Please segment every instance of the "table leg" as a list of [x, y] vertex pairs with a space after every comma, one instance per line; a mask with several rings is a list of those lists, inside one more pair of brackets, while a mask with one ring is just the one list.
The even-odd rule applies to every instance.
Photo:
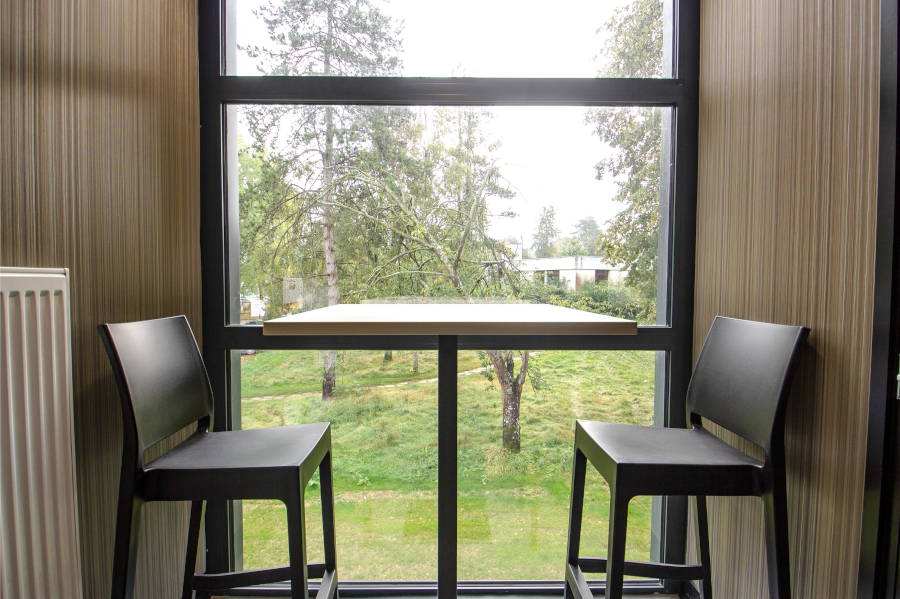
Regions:
[[439, 429], [438, 466], [438, 599], [455, 599], [457, 595], [457, 358], [458, 338], [454, 335], [440, 335], [438, 342], [438, 421]]

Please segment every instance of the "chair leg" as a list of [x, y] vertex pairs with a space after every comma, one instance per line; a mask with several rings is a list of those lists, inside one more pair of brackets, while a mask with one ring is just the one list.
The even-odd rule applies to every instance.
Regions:
[[609, 542], [608, 546], [606, 586], [606, 599], [622, 599], [623, 585], [626, 535], [629, 497], [625, 494], [617, 493], [615, 484], [610, 484]]
[[331, 457], [330, 450], [322, 460], [319, 466], [323, 532], [325, 571], [330, 572], [336, 572], [335, 521], [333, 483]]
[[775, 480], [771, 491], [763, 495], [766, 533], [766, 542], [770, 599], [791, 599], [790, 580], [788, 523], [785, 480]]
[[196, 565], [203, 501], [191, 501], [191, 508], [187, 539], [185, 566], [182, 595], [182, 599], [191, 599], [193, 595], [193, 577], [196, 569]]
[[114, 554], [111, 595], [112, 599], [133, 599], [134, 593], [134, 584], [142, 502], [139, 498], [132, 497], [130, 492], [124, 493], [120, 490], [114, 545]]
[[290, 570], [291, 599], [308, 599], [306, 541], [305, 536], [305, 518], [304, 495], [303, 489], [299, 488], [299, 480], [297, 493], [285, 501], [287, 514]]
[[708, 527], [708, 517], [706, 496], [696, 496], [698, 539], [698, 545], [701, 565], [704, 571], [704, 577], [701, 581], [701, 585], [702, 599], [712, 599], [711, 568]]
[[[570, 507], [569, 514], [569, 524], [567, 548], [567, 563], [577, 567], [580, 548], [580, 538], [582, 522], [586, 464], [586, 457], [577, 447], [574, 451]], [[574, 599], [575, 595], [570, 588], [564, 571], [565, 599]]]

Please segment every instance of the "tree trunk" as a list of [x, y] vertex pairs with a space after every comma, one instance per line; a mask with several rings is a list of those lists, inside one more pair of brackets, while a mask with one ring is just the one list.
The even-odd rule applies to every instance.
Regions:
[[[335, 218], [333, 207], [329, 205], [332, 201], [333, 163], [333, 140], [334, 136], [333, 119], [333, 107], [325, 107], [326, 115], [326, 143], [323, 170], [323, 183], [325, 187], [325, 205], [323, 209], [323, 249], [325, 265], [327, 288], [327, 306], [339, 304], [338, 276], [336, 246], [334, 234], [335, 224]], [[327, 351], [324, 356], [322, 390], [322, 400], [332, 400], [335, 386], [336, 351]]]
[[519, 417], [520, 409], [521, 389], [514, 385], [508, 388], [506, 387], [502, 388], [503, 405], [502, 436], [503, 448], [512, 452], [518, 453], [521, 447], [520, 440], [520, 422]]
[[527, 374], [529, 355], [527, 351], [522, 352], [522, 358], [519, 373], [515, 375], [514, 353], [510, 351], [491, 350], [486, 352], [491, 361], [501, 389], [503, 402], [502, 425], [502, 441], [504, 449], [518, 453], [521, 447], [520, 412], [521, 394]]
[[[334, 156], [334, 107], [325, 106], [325, 145], [323, 157], [323, 182], [325, 193], [325, 202], [323, 208], [323, 248], [327, 287], [327, 304], [331, 306], [339, 303], [337, 258], [334, 233], [335, 225], [335, 215], [332, 207], [333, 191], [332, 187], [334, 176], [333, 168]], [[328, 400], [333, 398], [335, 386], [335, 374], [337, 357], [335, 351], [327, 351], [324, 356], [323, 365], [322, 400]], [[327, 76], [330, 72], [330, 63], [333, 35], [332, 26], [333, 14], [329, 5], [328, 14], [328, 33], [326, 41], [324, 71]]]
[[414, 350], [413, 355], [413, 364], [412, 369], [413, 373], [418, 373], [419, 369], [418, 361], [419, 359], [419, 352]]

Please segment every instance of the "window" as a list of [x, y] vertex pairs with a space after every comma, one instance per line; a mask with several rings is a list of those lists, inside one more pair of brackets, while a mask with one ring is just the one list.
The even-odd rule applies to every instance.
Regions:
[[[234, 0], [227, 5], [227, 50], [235, 50], [225, 65], [227, 75], [308, 75], [369, 76], [523, 78], [670, 77], [672, 72], [671, 52], [667, 50], [664, 23], [672, 19], [672, 4], [639, 0], [610, 0], [604, 3], [581, 0], [558, 0], [551, 5], [525, 4], [517, 0], [495, 0], [487, 4], [478, 0], [438, 0], [426, 3], [415, 0], [372, 0], [357, 6], [334, 1], [331, 10], [303, 7], [298, 1]], [[597, 61], [597, 49], [631, 26], [642, 26], [648, 30], [631, 36], [631, 59], [626, 65]], [[293, 35], [294, 47], [303, 49], [298, 61], [282, 61], [284, 49], [260, 43], [261, 38], [284, 39]], [[329, 43], [324, 35], [330, 31], [334, 58], [327, 63], [310, 57], [311, 53]], [[621, 15], [635, 15], [640, 18], [624, 22]]]
[[[217, 431], [327, 418], [334, 423], [335, 444], [358, 438], [335, 453], [339, 543], [353, 537], [351, 556], [342, 559], [341, 582], [434, 580], [437, 574], [436, 472], [437, 442], [434, 339], [397, 336], [388, 349], [372, 338], [296, 338], [262, 337], [259, 320], [343, 301], [525, 301], [555, 303], [614, 313], [640, 322], [638, 337], [528, 339], [497, 338], [490, 347], [471, 347], [461, 337], [457, 455], [458, 478], [456, 571], [460, 580], [559, 583], [552, 546], [546, 556], [532, 541], [565, 523], [571, 421], [575, 416], [672, 425], [683, 424], [685, 387], [690, 372], [699, 8], [687, 0], [566, 1], [550, 10], [514, 1], [427, 3], [412, 0], [304, 3], [291, 0], [201, 2], [201, 101], [203, 181], [204, 351], [215, 393]], [[273, 504], [235, 502], [207, 508], [210, 568], [270, 566], [282, 561], [283, 517]], [[683, 556], [684, 503], [671, 499], [635, 503], [634, 556], [677, 561]], [[498, 363], [519, 364], [527, 352], [530, 366], [519, 419], [522, 446], [513, 448], [500, 441]], [[431, 556], [415, 572], [399, 568], [404, 545]], [[594, 378], [605, 372], [609, 394], [599, 401], [578, 385]]]

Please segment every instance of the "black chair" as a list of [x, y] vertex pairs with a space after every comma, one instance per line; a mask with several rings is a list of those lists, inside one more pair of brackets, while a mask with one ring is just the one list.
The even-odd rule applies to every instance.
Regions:
[[[711, 599], [710, 565], [706, 496], [761, 496], [764, 503], [769, 589], [772, 599], [790, 599], [790, 587], [784, 446], [784, 401], [799, 347], [809, 332], [803, 327], [780, 325], [717, 317], [706, 338], [687, 392], [687, 408], [691, 429], [658, 428], [577, 420], [566, 572], [566, 599], [592, 599], [583, 572], [606, 573], [606, 599], [622, 599], [624, 574], [673, 580], [700, 580], [703, 599]], [[696, 495], [700, 566], [624, 561], [627, 513], [630, 498], [640, 495]], [[579, 557], [586, 460], [590, 462], [608, 482], [610, 497], [608, 559]], [[760, 446], [766, 455], [762, 462], [735, 449], [702, 428], [701, 416]]]
[[[100, 325], [99, 330], [111, 362], [121, 396], [124, 438], [114, 552], [112, 598], [132, 597], [141, 506], [147, 501], [192, 501], [182, 597], [188, 599], [196, 589], [198, 597], [209, 597], [213, 591], [290, 580], [292, 599], [308, 599], [307, 577], [323, 579], [316, 599], [337, 598], [330, 424], [320, 423], [242, 431], [208, 432], [212, 399], [208, 377], [195, 340], [185, 316], [138, 322]], [[221, 574], [194, 574], [203, 500], [276, 499], [287, 505], [290, 566], [286, 567]], [[304, 489], [318, 467], [320, 474], [325, 563], [306, 564]], [[190, 437], [152, 462], [144, 463], [147, 448], [195, 422], [198, 428]]]

